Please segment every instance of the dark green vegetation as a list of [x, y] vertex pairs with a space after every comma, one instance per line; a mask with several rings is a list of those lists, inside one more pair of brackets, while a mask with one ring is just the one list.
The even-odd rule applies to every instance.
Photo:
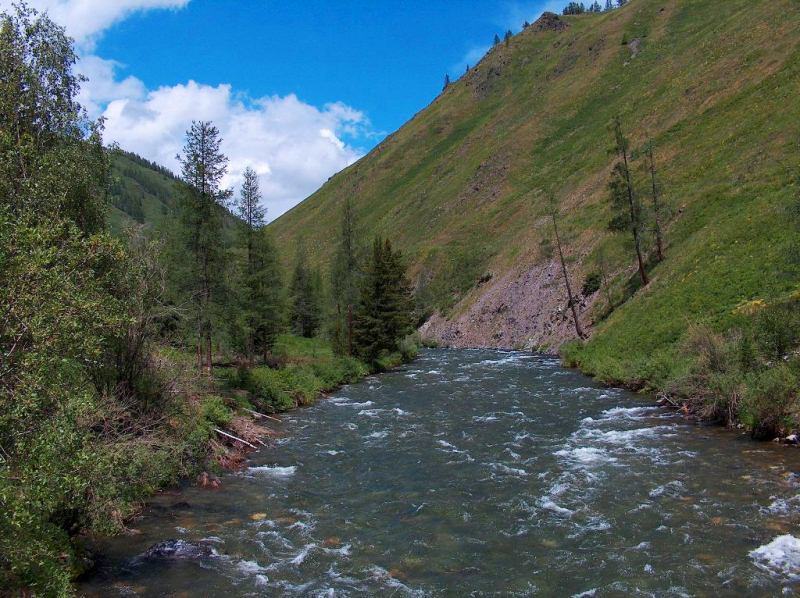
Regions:
[[[297, 317], [284, 307], [298, 304], [297, 289], [287, 295], [277, 252], [264, 223], [256, 177], [250, 172], [233, 207], [228, 200], [233, 193], [219, 186], [227, 165], [215, 126], [196, 121], [187, 133], [180, 179], [134, 155], [102, 147], [102, 125], [90, 121], [76, 99], [81, 80], [71, 71], [76, 59], [70, 39], [49, 19], [21, 5], [0, 16], [0, 301], [0, 589], [44, 595], [69, 595], [73, 578], [92, 563], [84, 548], [91, 535], [119, 532], [144, 498], [159, 488], [205, 469], [241, 463], [243, 442], [230, 442], [228, 429], [255, 443], [265, 430], [250, 420], [254, 411], [273, 413], [313, 402], [320, 393], [414, 354], [405, 339], [384, 337], [380, 352], [369, 352], [367, 365], [350, 354], [362, 354], [358, 340], [334, 353], [326, 338], [296, 338], [283, 334]], [[397, 314], [397, 308], [412, 309], [399, 255], [392, 252], [390, 283], [360, 299], [352, 311], [391, 315], [394, 334], [406, 334], [411, 314]], [[318, 327], [329, 328], [320, 275], [312, 290], [320, 311]], [[371, 305], [372, 299], [392, 307], [391, 313]], [[404, 301], [387, 304], [383, 298], [399, 294]], [[361, 270], [361, 261], [355, 259], [350, 268]], [[319, 330], [299, 330], [313, 337]]]
[[[564, 348], [567, 360], [606, 382], [653, 389], [679, 388], [700, 357], [688, 348], [696, 325], [726, 337], [751, 326], [742, 322], [741, 307], [757, 300], [778, 310], [799, 286], [791, 253], [799, 233], [790, 217], [800, 163], [800, 14], [794, 1], [633, 0], [615, 11], [561, 17], [545, 16], [505, 44], [497, 43], [484, 59], [366, 157], [331, 179], [321, 190], [270, 226], [279, 244], [304, 236], [312, 263], [319, 263], [331, 248], [329, 224], [348, 197], [363, 229], [374, 234], [393, 233], [393, 241], [408, 256], [421, 313], [466, 314], [492, 285], [483, 283], [488, 272], [495, 281], [510, 273], [547, 266], [552, 258], [540, 250], [550, 233], [542, 190], [552, 190], [561, 204], [559, 228], [571, 242], [570, 274], [590, 291], [591, 340]], [[629, 148], [630, 176], [646, 225], [638, 226], [644, 270], [638, 274], [633, 235], [608, 230], [613, 214], [608, 185], [615, 162], [614, 118], [618, 118]], [[651, 194], [651, 163], [657, 166], [664, 261], [658, 261]], [[766, 405], [773, 390], [754, 380]]]

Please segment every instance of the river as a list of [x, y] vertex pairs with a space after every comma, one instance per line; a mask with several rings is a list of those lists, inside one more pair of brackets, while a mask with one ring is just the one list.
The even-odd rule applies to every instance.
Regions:
[[[794, 592], [800, 569], [800, 541], [795, 539], [800, 509], [800, 451], [760, 442], [716, 428], [695, 425], [637, 395], [605, 387], [543, 355], [482, 350], [426, 350], [410, 366], [346, 387], [312, 407], [287, 414], [281, 426], [285, 434], [275, 445], [253, 454], [248, 470], [224, 476], [222, 490], [189, 489], [155, 498], [141, 519], [131, 524], [142, 533], [108, 540], [97, 572], [78, 589], [89, 596], [427, 595], [660, 596], [705, 595], [780, 595]], [[169, 540], [160, 556], [144, 556], [149, 546]]]

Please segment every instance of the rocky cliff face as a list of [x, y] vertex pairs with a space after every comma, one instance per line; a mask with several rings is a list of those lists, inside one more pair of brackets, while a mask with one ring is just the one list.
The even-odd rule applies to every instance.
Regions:
[[[564, 341], [575, 338], [575, 330], [560, 267], [557, 261], [552, 260], [545, 263], [522, 267], [508, 272], [498, 278], [493, 278], [476, 288], [454, 311], [454, 315], [448, 317], [436, 313], [420, 329], [421, 337], [445, 347], [468, 348], [534, 349], [554, 353]], [[582, 326], [586, 332], [592, 331], [589, 310], [597, 297], [596, 293], [588, 297], [579, 296], [579, 309]]]

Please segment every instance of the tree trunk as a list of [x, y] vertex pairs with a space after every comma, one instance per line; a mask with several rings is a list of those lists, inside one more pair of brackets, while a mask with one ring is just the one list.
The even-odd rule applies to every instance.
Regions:
[[562, 271], [568, 296], [568, 300], [572, 313], [576, 333], [580, 339], [584, 339], [585, 335], [579, 321], [577, 312], [568, 275], [557, 225], [557, 221], [555, 213], [551, 214], [556, 242]]
[[642, 256], [640, 235], [639, 232], [639, 214], [636, 205], [633, 187], [628, 164], [627, 152], [623, 148], [622, 155], [624, 164], [627, 192], [629, 203], [632, 231], [638, 263], [639, 272], [643, 285], [649, 284], [649, 279], [645, 269], [644, 261]]
[[647, 153], [651, 178], [653, 210], [654, 210], [655, 229], [657, 256], [659, 262], [664, 261], [664, 256], [663, 237], [661, 225], [661, 209], [656, 178], [656, 172], [652, 150], [652, 145], [648, 145]]
[[348, 304], [347, 324], [348, 332], [348, 354], [353, 356], [353, 308], [352, 304]]

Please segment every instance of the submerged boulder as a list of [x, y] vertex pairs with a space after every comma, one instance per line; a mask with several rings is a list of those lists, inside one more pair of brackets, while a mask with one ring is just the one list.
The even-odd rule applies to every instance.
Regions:
[[216, 556], [214, 549], [210, 545], [199, 543], [194, 543], [179, 539], [170, 539], [158, 543], [150, 547], [142, 554], [142, 558], [147, 559], [201, 559]]

